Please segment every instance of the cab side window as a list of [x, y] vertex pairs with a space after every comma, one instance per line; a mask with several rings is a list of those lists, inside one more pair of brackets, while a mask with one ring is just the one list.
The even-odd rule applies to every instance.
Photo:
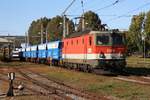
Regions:
[[92, 43], [92, 37], [89, 37], [89, 44], [91, 47]]

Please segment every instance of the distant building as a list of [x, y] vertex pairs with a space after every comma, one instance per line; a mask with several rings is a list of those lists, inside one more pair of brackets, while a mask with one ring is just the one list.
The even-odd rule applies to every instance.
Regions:
[[7, 46], [11, 44], [12, 46], [13, 42], [10, 40], [8, 40], [4, 38], [0, 38], [0, 48], [5, 47], [3, 46]]
[[21, 47], [21, 43], [25, 43], [25, 36], [0, 36], [0, 38], [3, 38], [0, 40], [4, 41], [5, 39], [5, 43], [3, 44], [7, 44], [7, 42], [11, 41], [11, 43], [12, 43], [14, 48], [16, 48], [17, 46], [17, 48]]

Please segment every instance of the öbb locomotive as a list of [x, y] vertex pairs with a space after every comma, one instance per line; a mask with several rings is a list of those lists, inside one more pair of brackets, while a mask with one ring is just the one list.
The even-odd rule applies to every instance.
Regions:
[[27, 60], [28, 61], [36, 62], [40, 63], [44, 63], [52, 65], [57, 65], [62, 66], [73, 69], [77, 69], [85, 71], [90, 71], [94, 69], [105, 68], [111, 67], [116, 69], [117, 68], [124, 68], [126, 64], [125, 57], [126, 59], [125, 52], [126, 54], [125, 36], [124, 34], [118, 31], [111, 30], [109, 31], [87, 31], [76, 33], [74, 33], [68, 36], [60, 41], [55, 41], [43, 44], [31, 46], [25, 47], [27, 48], [22, 48], [22, 58]]

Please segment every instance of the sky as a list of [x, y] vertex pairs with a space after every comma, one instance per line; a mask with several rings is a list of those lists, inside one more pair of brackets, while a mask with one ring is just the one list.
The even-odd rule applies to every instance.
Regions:
[[[72, 0], [0, 0], [0, 35], [25, 35], [25, 32], [27, 32], [32, 21], [40, 18], [45, 17], [51, 18], [56, 16], [57, 15], [61, 15], [65, 8], [70, 4]], [[98, 14], [103, 24], [107, 24], [109, 28], [114, 29], [114, 28], [123, 29], [128, 29], [131, 22], [132, 15], [135, 15], [140, 13], [141, 12], [146, 12], [150, 10], [150, 0], [83, 0], [84, 7], [83, 7], [85, 12], [90, 10], [93, 11]], [[81, 0], [76, 0], [72, 6], [70, 7], [66, 13], [67, 15], [71, 15], [73, 16], [68, 16], [71, 20], [75, 17], [74, 15], [79, 16], [83, 13], [82, 12]], [[112, 4], [115, 3], [114, 5]]]

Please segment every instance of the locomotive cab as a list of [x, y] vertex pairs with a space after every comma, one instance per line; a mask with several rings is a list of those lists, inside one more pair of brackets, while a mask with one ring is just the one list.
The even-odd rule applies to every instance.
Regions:
[[95, 37], [95, 53], [99, 54], [98, 59], [97, 57], [98, 63], [97, 67], [108, 66], [123, 68], [126, 64], [125, 59], [125, 50], [126, 52], [125, 41], [124, 34], [119, 32], [109, 31], [104, 32], [96, 33], [94, 37]]

